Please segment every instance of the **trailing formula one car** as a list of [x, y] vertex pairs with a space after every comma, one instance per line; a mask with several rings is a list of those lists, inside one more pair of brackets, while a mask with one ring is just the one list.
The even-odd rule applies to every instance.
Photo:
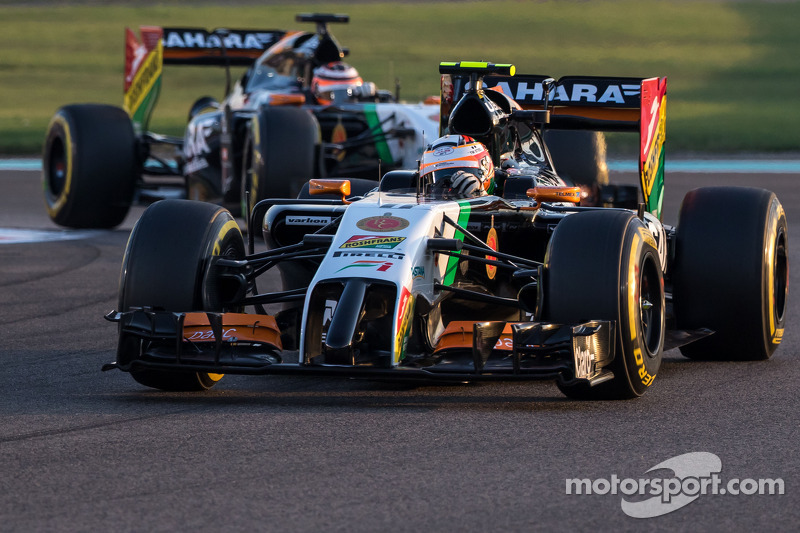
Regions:
[[[119, 325], [117, 360], [103, 368], [127, 371], [142, 385], [168, 390], [201, 390], [213, 386], [225, 373], [310, 375], [449, 382], [552, 379], [569, 398], [618, 399], [638, 397], [654, 384], [664, 351], [678, 346], [690, 358], [769, 359], [783, 337], [788, 289], [787, 225], [782, 206], [773, 193], [759, 189], [726, 187], [696, 189], [685, 197], [677, 228], [661, 224], [667, 79], [515, 77], [511, 64], [441, 63], [443, 135], [426, 148], [417, 170], [387, 172], [374, 190], [353, 193], [350, 180], [312, 180], [298, 199], [270, 199], [259, 202], [250, 213], [247, 247], [234, 217], [221, 206], [183, 200], [165, 200], [148, 207], [133, 230], [123, 259], [118, 308], [105, 317]], [[554, 170], [542, 136], [542, 128], [607, 128], [640, 133], [641, 199], [635, 209], [620, 207], [630, 202], [626, 189], [607, 191], [607, 207], [581, 207], [581, 188], [566, 184]], [[260, 292], [257, 285], [275, 281], [274, 268], [280, 273], [280, 289]], [[268, 250], [255, 253], [255, 232], [260, 227]]]
[[[348, 53], [328, 31], [328, 24], [348, 22], [347, 15], [298, 14], [297, 21], [316, 23], [316, 32], [269, 30], [207, 30], [194, 28], [141, 27], [141, 42], [127, 29], [124, 107], [94, 104], [66, 105], [57, 111], [49, 127], [43, 153], [43, 180], [45, 201], [49, 215], [58, 224], [69, 227], [114, 227], [123, 221], [131, 205], [175, 196], [215, 202], [230, 207], [244, 205], [249, 193], [251, 204], [268, 196], [295, 197], [308, 178], [341, 175], [377, 180], [381, 171], [412, 167], [422, 152], [424, 134], [429, 140], [438, 134], [438, 108], [435, 104], [400, 104], [399, 96], [362, 80], [354, 68], [341, 61]], [[180, 139], [147, 131], [161, 89], [162, 67], [166, 64], [227, 66], [228, 82], [222, 103], [208, 96], [199, 98], [191, 107], [184, 136]], [[230, 87], [230, 66], [248, 66], [241, 78]], [[176, 184], [175, 175], [184, 178]]]

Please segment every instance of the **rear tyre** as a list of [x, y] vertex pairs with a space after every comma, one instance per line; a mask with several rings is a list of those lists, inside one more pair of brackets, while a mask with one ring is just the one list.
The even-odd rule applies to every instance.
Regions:
[[616, 324], [616, 339], [615, 356], [609, 368], [614, 374], [613, 379], [592, 387], [585, 383], [558, 383], [560, 390], [569, 397], [579, 399], [627, 399], [643, 395], [652, 383], [660, 367], [663, 349], [665, 325], [665, 305], [662, 270], [654, 239], [643, 223], [630, 212], [618, 210], [584, 212], [567, 216], [557, 225], [549, 244], [545, 260], [544, 308], [543, 317], [548, 323], [575, 324], [591, 320], [613, 320]]
[[545, 142], [551, 155], [556, 172], [562, 177], [578, 185], [595, 186], [607, 185], [609, 182], [607, 162], [607, 148], [604, 134], [600, 132], [565, 130], [554, 130], [550, 129], [545, 132]]
[[[319, 125], [313, 115], [305, 109], [293, 107], [264, 107], [252, 121], [244, 143], [242, 169], [242, 192], [241, 196], [242, 214], [245, 218], [258, 201], [268, 198], [294, 198], [309, 179], [314, 177], [320, 139]], [[246, 192], [250, 192], [248, 205]]]
[[67, 105], [59, 109], [50, 122], [43, 150], [43, 180], [44, 198], [49, 216], [58, 225], [75, 228], [111, 228], [120, 224], [126, 216], [132, 203], [139, 167], [135, 134], [130, 119], [124, 110], [113, 106], [93, 104]]
[[[224, 208], [210, 204], [185, 200], [162, 200], [152, 205], [144, 212], [131, 233], [123, 260], [119, 292], [119, 310], [126, 311], [133, 307], [147, 306], [163, 310], [180, 312], [195, 311], [227, 311], [219, 302], [227, 299], [217, 291], [225, 289], [205, 282], [204, 278], [211, 256], [224, 256], [239, 260], [246, 255], [241, 231], [231, 214]], [[172, 391], [205, 390], [214, 385], [223, 376], [202, 372], [184, 372], [134, 369], [130, 372], [136, 381], [149, 387]], [[121, 338], [122, 352], [142, 349], [141, 341]]]
[[674, 308], [678, 329], [710, 328], [714, 334], [682, 347], [681, 353], [689, 358], [721, 360], [761, 360], [769, 358], [782, 340], [787, 307], [789, 269], [787, 227], [784, 210], [774, 193], [762, 189], [738, 187], [709, 187], [692, 190], [686, 195], [681, 207], [677, 231], [674, 268], [672, 273]]

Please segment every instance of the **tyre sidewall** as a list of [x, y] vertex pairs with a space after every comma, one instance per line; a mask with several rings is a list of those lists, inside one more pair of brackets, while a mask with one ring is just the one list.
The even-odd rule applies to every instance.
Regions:
[[775, 268], [779, 265], [778, 250], [782, 243], [784, 255], [788, 250], [787, 224], [784, 210], [777, 198], [773, 194], [767, 214], [767, 219], [765, 232], [764, 265], [762, 277], [762, 314], [764, 337], [764, 355], [769, 358], [777, 348], [783, 337], [786, 318], [786, 299], [788, 295], [788, 257], [784, 257], [786, 264], [786, 282], [784, 287], [781, 291], [779, 277], [781, 273]]
[[[72, 170], [75, 159], [70, 125], [66, 116], [60, 111], [52, 117], [48, 128], [43, 157], [43, 184], [45, 204], [50, 218], [59, 224], [63, 224], [64, 218], [64, 211], [72, 185], [73, 170]], [[64, 160], [64, 182], [59, 192], [54, 191], [52, 184], [54, 179], [53, 170], [50, 164], [54, 156], [53, 152], [59, 142], [63, 150]]]
[[[660, 367], [663, 353], [663, 342], [665, 323], [664, 316], [665, 300], [663, 286], [663, 277], [656, 243], [651, 233], [641, 223], [633, 223], [629, 227], [622, 253], [620, 284], [620, 317], [618, 331], [619, 338], [617, 344], [619, 350], [612, 365], [615, 375], [624, 373], [630, 391], [636, 396], [641, 396], [652, 384]], [[657, 324], [653, 324], [660, 333], [655, 346], [648, 348], [642, 327], [642, 309], [640, 304], [642, 275], [646, 273], [656, 278], [659, 288], [660, 301], [651, 303], [663, 312], [658, 313]]]

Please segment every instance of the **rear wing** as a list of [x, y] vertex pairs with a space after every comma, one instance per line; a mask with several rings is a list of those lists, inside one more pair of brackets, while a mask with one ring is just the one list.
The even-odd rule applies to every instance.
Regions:
[[164, 64], [185, 65], [248, 66], [269, 48], [288, 33], [281, 30], [216, 29], [211, 31], [200, 28], [172, 28], [153, 26], [140, 26], [140, 38], [131, 30], [126, 28], [124, 99], [123, 106], [130, 116], [137, 134], [146, 130], [160, 91], [162, 70]]
[[551, 81], [547, 104], [550, 114], [549, 127], [559, 129], [587, 129], [603, 131], [629, 131], [634, 132], [639, 130], [639, 111], [641, 107], [641, 85], [644, 80], [637, 78], [618, 78], [569, 76], [554, 80], [546, 76], [532, 75], [519, 75], [512, 77], [488, 76], [484, 79], [484, 87], [499, 90], [516, 101], [525, 109], [544, 109], [545, 101], [544, 88], [546, 79]]
[[[665, 158], [664, 151], [666, 116], [666, 78], [647, 78], [569, 76], [554, 80], [548, 76], [534, 75], [515, 75], [511, 76], [485, 75], [482, 86], [500, 91], [528, 110], [544, 110], [546, 106], [550, 113], [548, 128], [638, 132], [640, 138], [639, 165], [640, 183], [646, 210], [660, 218], [663, 199]], [[442, 75], [442, 124], [446, 123], [445, 96], [450, 96], [443, 89], [451, 91], [451, 102], [456, 102], [464, 92], [470, 69], [463, 69], [465, 74]], [[549, 83], [550, 88], [546, 96], [545, 88]]]
[[[621, 131], [638, 132], [640, 137], [639, 165], [640, 183], [646, 210], [660, 218], [663, 199], [665, 155], [664, 151], [666, 116], [666, 78], [628, 78], [567, 76], [559, 79], [551, 86], [547, 106], [550, 111], [550, 121], [547, 127], [559, 129], [585, 129], [603, 131]], [[520, 75], [512, 77], [488, 76], [483, 79], [487, 88], [496, 88], [519, 103], [526, 110], [544, 109], [544, 83], [548, 76]]]

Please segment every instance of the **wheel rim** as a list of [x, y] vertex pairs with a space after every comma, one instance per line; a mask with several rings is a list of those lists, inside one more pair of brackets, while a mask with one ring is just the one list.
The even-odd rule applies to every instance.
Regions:
[[777, 237], [777, 243], [773, 270], [774, 282], [772, 286], [774, 307], [773, 312], [778, 323], [783, 321], [785, 311], [788, 288], [788, 272], [789, 268], [786, 250], [786, 243], [785, 234], [782, 230]]
[[663, 334], [663, 323], [662, 318], [664, 314], [661, 282], [658, 275], [657, 266], [653, 260], [652, 256], [648, 255], [642, 265], [639, 280], [639, 305], [640, 329], [648, 357], [655, 357], [661, 346]]
[[[231, 302], [238, 290], [239, 286], [235, 281], [222, 279], [210, 280], [209, 276], [213, 275], [207, 265], [202, 284], [202, 301], [203, 309], [207, 311], [232, 312], [241, 312], [241, 307], [227, 305], [223, 302]], [[219, 240], [215, 243], [212, 255], [228, 259], [242, 259], [245, 255], [244, 247], [240, 235], [238, 239], [230, 239], [226, 237], [234, 230], [225, 230], [228, 226], [237, 228], [234, 232], [238, 233], [238, 224], [231, 218], [220, 231]]]
[[58, 138], [53, 140], [50, 150], [50, 154], [47, 180], [50, 191], [53, 196], [57, 197], [61, 195], [65, 186], [67, 174], [67, 165], [66, 154], [63, 142]]

